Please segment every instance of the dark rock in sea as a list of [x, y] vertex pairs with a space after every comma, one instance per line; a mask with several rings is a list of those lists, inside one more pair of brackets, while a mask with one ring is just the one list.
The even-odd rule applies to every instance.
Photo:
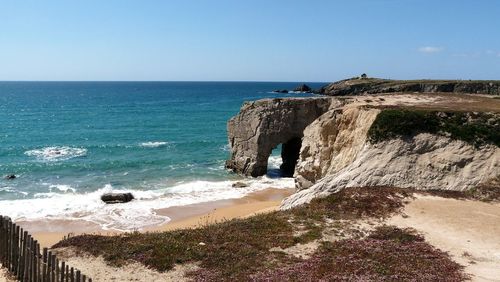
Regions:
[[303, 92], [308, 93], [312, 92], [312, 88], [311, 88], [307, 85], [305, 84], [303, 84], [294, 89], [295, 92]]
[[242, 182], [236, 182], [232, 184], [232, 187], [235, 188], [241, 188], [248, 187], [248, 185], [246, 183]]
[[274, 93], [289, 93], [289, 91], [285, 89], [279, 90], [280, 89], [276, 90], [273, 90]]
[[130, 193], [106, 193], [101, 196], [101, 200], [104, 202], [108, 204], [123, 203], [129, 202], [134, 199], [134, 196]]
[[17, 178], [18, 177], [14, 174], [9, 174], [8, 176], [7, 174], [4, 178], [8, 180], [12, 180]]

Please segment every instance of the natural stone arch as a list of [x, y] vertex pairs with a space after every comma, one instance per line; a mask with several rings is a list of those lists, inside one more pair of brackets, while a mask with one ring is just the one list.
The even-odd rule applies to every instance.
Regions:
[[273, 149], [280, 144], [288, 144], [289, 150], [284, 150], [287, 162], [286, 166], [289, 171], [293, 160], [291, 153], [296, 146], [300, 146], [299, 140], [303, 137], [303, 132], [306, 127], [329, 109], [332, 99], [328, 98], [288, 98], [284, 99], [265, 99], [253, 102], [245, 103], [242, 107], [239, 114], [228, 121], [228, 132], [229, 142], [231, 149], [231, 158], [227, 161], [226, 166], [236, 172], [255, 177], [266, 174], [267, 170], [267, 161]]
[[292, 177], [294, 174], [296, 165], [299, 159], [300, 152], [302, 141], [302, 137], [294, 137], [282, 145], [281, 157], [283, 162], [280, 168], [283, 177]]

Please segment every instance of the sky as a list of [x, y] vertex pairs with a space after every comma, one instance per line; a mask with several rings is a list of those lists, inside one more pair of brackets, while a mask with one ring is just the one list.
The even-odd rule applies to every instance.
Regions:
[[0, 0], [0, 80], [157, 81], [278, 81], [329, 82], [366, 73], [370, 76], [399, 79], [500, 79], [500, 0], [361, 0], [355, 1], [313, 0], [135, 0], [26, 1], [22, 0]]

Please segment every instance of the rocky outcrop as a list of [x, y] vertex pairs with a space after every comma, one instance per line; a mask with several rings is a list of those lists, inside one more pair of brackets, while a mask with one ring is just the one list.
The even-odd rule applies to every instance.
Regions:
[[296, 169], [295, 176], [297, 189], [303, 189], [308, 188], [327, 175], [335, 173], [354, 161], [358, 154], [364, 146], [370, 126], [373, 122], [380, 110], [376, 109], [367, 109], [360, 107], [354, 107], [343, 109], [334, 109], [324, 114], [305, 129], [300, 156]]
[[474, 95], [424, 94], [365, 95], [355, 97], [266, 99], [244, 104], [239, 114], [228, 121], [228, 132], [232, 158], [226, 162], [227, 167], [239, 173], [250, 176], [259, 176], [267, 173], [267, 162], [272, 151], [277, 145], [282, 144], [282, 171], [285, 175], [294, 176], [298, 192], [285, 200], [281, 207], [285, 209], [308, 202], [315, 197], [322, 197], [349, 187], [394, 186], [402, 188], [450, 190], [461, 191], [476, 188], [500, 176], [500, 100], [490, 97]]
[[435, 93], [437, 92], [452, 93], [489, 94], [490, 95], [500, 95], [500, 81], [443, 80], [394, 80], [371, 78], [353, 78], [332, 83], [315, 92], [322, 94], [333, 96], [340, 96], [383, 93], [408, 92]]
[[316, 197], [326, 196], [348, 187], [392, 186], [403, 188], [465, 191], [474, 188], [500, 176], [500, 113], [456, 112], [444, 112], [429, 110], [386, 109], [363, 106], [347, 106], [325, 113], [305, 129], [303, 143], [295, 174], [297, 187], [300, 191], [283, 201], [282, 208], [287, 209], [307, 202]]
[[277, 93], [289, 93], [289, 90], [285, 89], [275, 89], [277, 90], [273, 90], [272, 92]]
[[17, 178], [18, 177], [14, 174], [11, 174], [4, 176], [4, 179], [8, 180], [12, 180]]
[[477, 148], [465, 142], [431, 134], [423, 133], [409, 139], [392, 139], [374, 144], [366, 142], [356, 158], [352, 162], [336, 172], [325, 177], [311, 187], [295, 194], [284, 200], [281, 208], [286, 209], [308, 202], [314, 198], [328, 195], [345, 188], [352, 187], [383, 186], [394, 186], [403, 188], [453, 190], [461, 191], [470, 189], [495, 177], [500, 173], [500, 149], [494, 145], [488, 145]]
[[283, 144], [282, 158], [285, 169], [295, 167], [300, 147], [300, 141], [303, 136], [306, 127], [324, 113], [329, 110], [330, 106], [337, 106], [341, 104], [337, 99], [327, 98], [298, 98], [276, 99], [266, 99], [253, 102], [248, 102], [243, 105], [238, 115], [230, 119], [228, 123], [228, 135], [231, 152], [231, 157], [226, 163], [226, 167], [242, 174], [254, 177], [264, 175], [267, 171], [267, 161], [273, 149], [280, 144]]
[[312, 92], [312, 88], [305, 84], [301, 84], [303, 85], [300, 85], [293, 90], [293, 91], [298, 92], [303, 92], [308, 93]]

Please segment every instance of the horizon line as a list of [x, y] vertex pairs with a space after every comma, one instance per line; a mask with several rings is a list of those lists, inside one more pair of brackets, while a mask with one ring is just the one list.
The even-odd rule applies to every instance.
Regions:
[[256, 80], [0, 80], [0, 82], [224, 82], [226, 83], [231, 82], [254, 83], [331, 83], [331, 81], [327, 82], [328, 81], [274, 81], [260, 80], [262, 81]]

